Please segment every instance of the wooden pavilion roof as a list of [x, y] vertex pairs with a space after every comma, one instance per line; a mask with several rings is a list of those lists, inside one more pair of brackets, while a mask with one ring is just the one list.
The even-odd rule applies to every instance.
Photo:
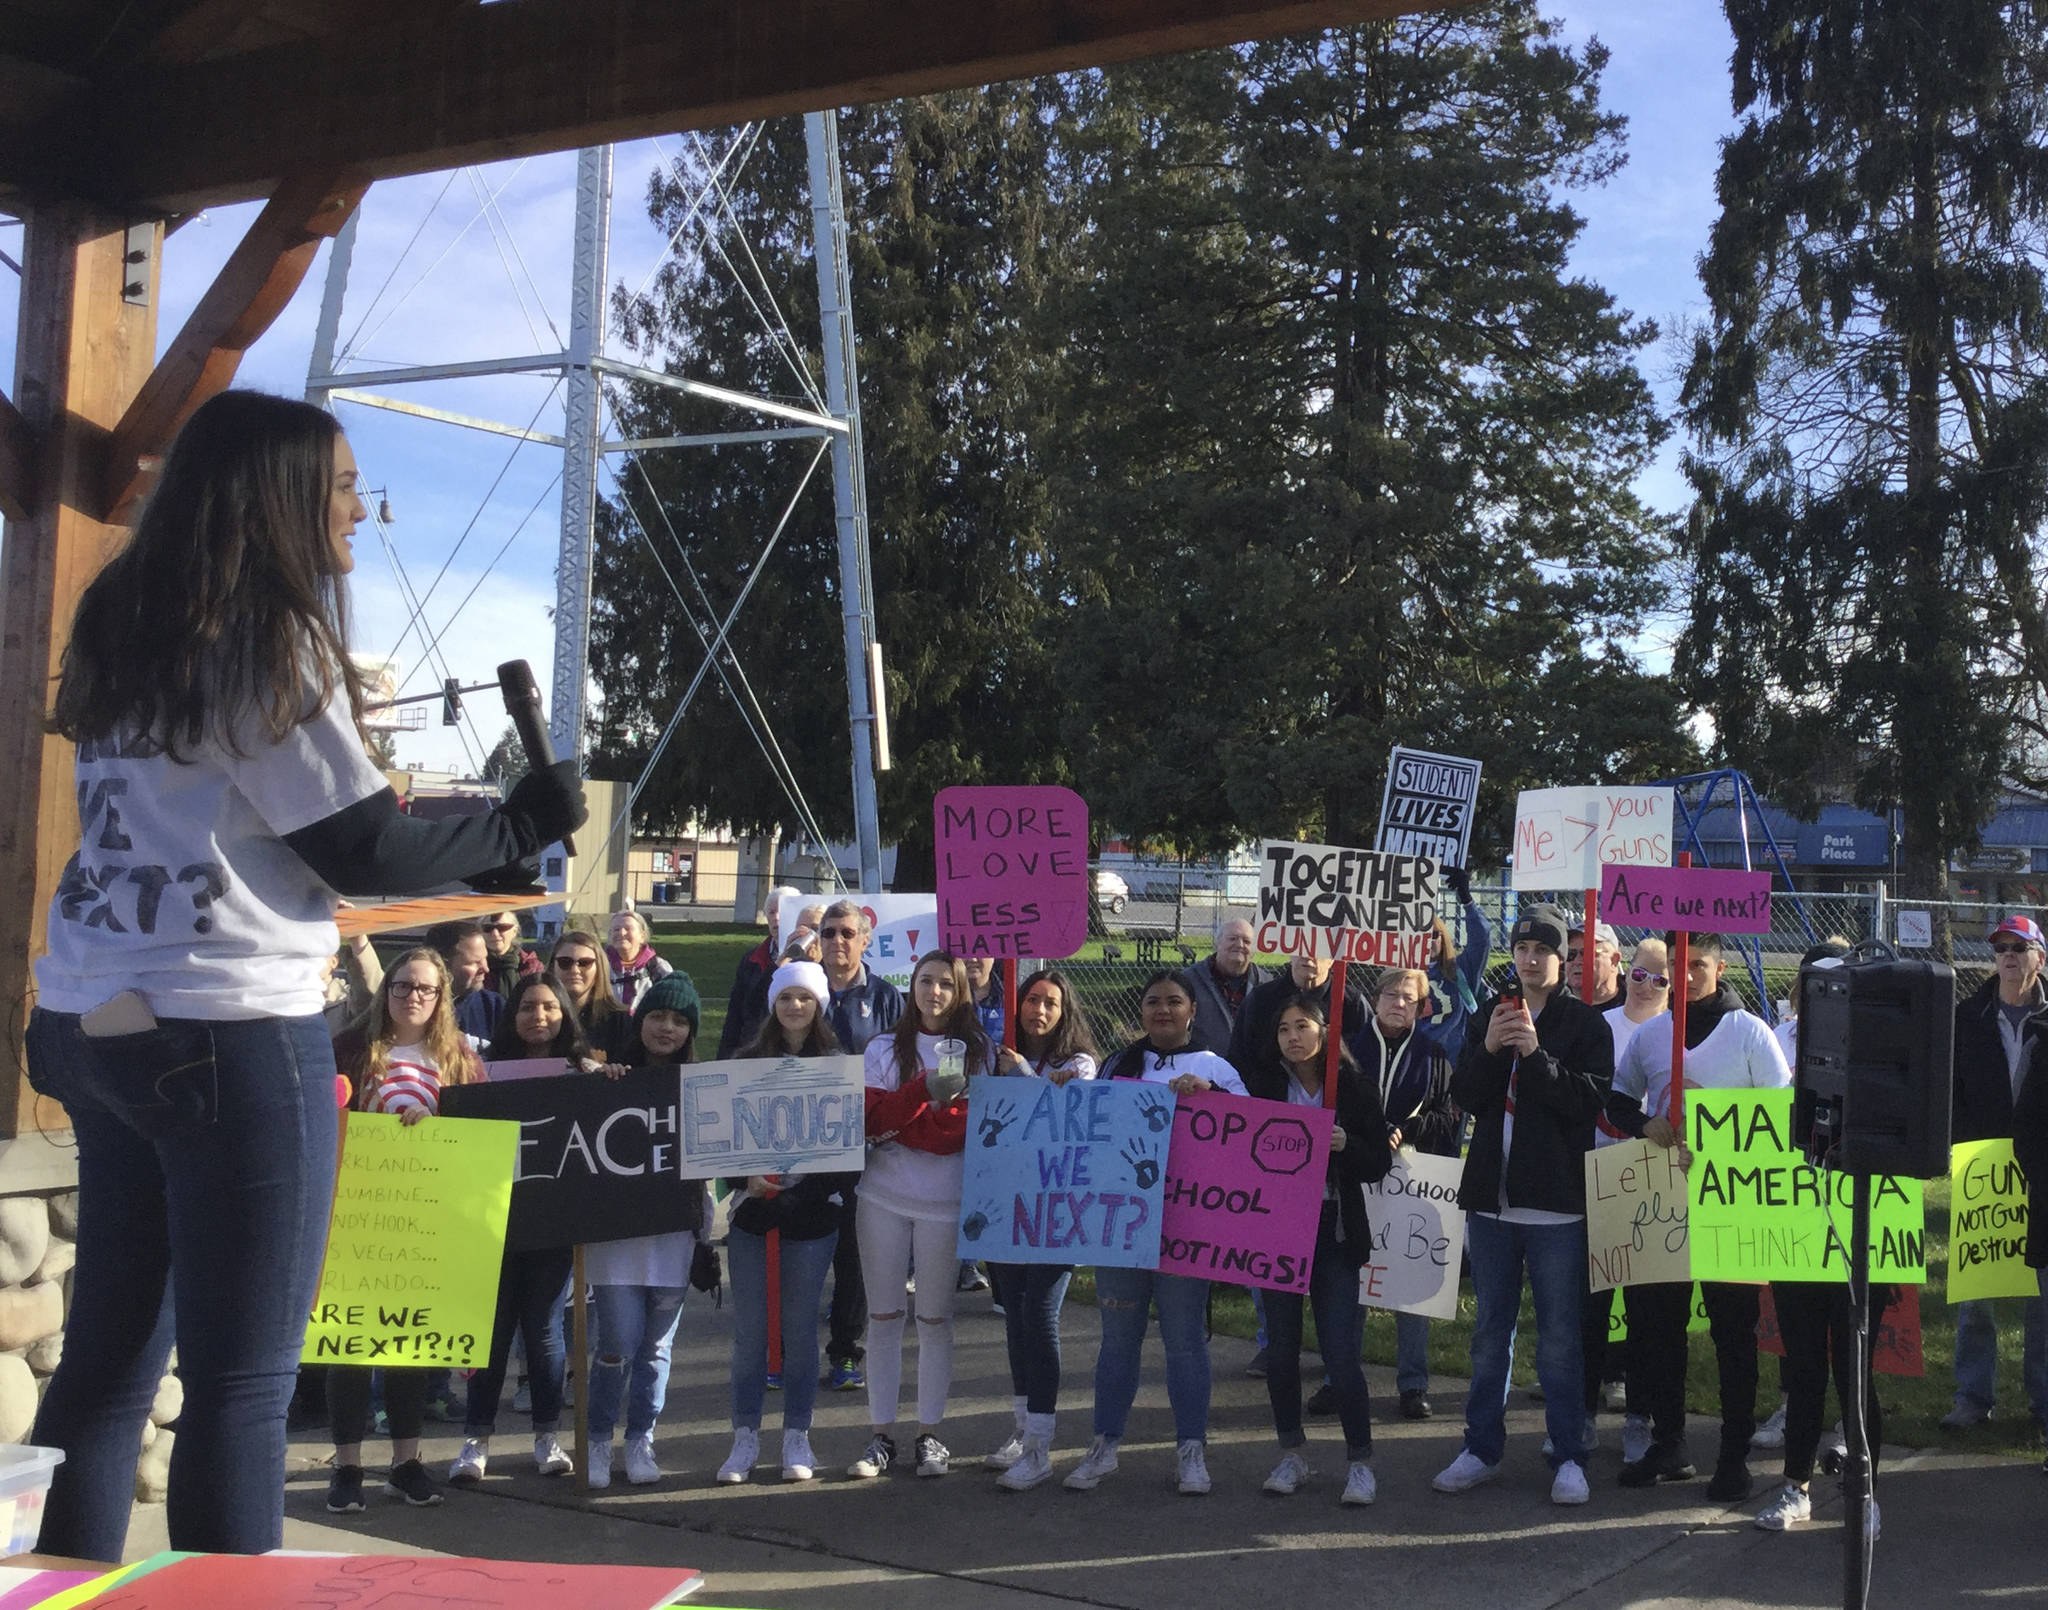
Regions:
[[158, 217], [272, 194], [287, 177], [345, 176], [354, 182], [907, 94], [920, 93], [1432, 9], [1453, 0], [493, 0], [0, 0], [0, 208], [63, 195]]

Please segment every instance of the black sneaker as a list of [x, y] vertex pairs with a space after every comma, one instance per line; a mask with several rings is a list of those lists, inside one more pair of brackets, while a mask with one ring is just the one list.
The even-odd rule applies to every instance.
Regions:
[[334, 1514], [362, 1513], [365, 1509], [363, 1471], [359, 1465], [338, 1465], [331, 1475], [326, 1501], [327, 1511]]
[[914, 1446], [915, 1471], [918, 1476], [930, 1478], [941, 1477], [948, 1474], [950, 1466], [950, 1451], [936, 1436], [921, 1433], [916, 1439]]
[[1426, 1420], [1433, 1417], [1433, 1408], [1424, 1392], [1418, 1389], [1401, 1391], [1399, 1398], [1400, 1414], [1410, 1420]]
[[1719, 1461], [1706, 1490], [1710, 1501], [1729, 1504], [1742, 1502], [1752, 1495], [1754, 1487], [1753, 1478], [1745, 1460], [1724, 1458]]
[[873, 1479], [883, 1475], [896, 1458], [896, 1448], [892, 1438], [885, 1433], [876, 1432], [859, 1456], [848, 1468], [847, 1475], [854, 1479]]
[[443, 1503], [443, 1494], [428, 1476], [420, 1460], [415, 1458], [392, 1466], [388, 1474], [385, 1489], [388, 1494], [402, 1498], [408, 1504], [415, 1507], [428, 1507]]
[[1671, 1442], [1655, 1442], [1642, 1459], [1622, 1466], [1619, 1475], [1620, 1484], [1630, 1488], [1648, 1487], [1661, 1482], [1674, 1482], [1692, 1479], [1696, 1474], [1696, 1468], [1687, 1455], [1684, 1442], [1679, 1440]]
[[1309, 1398], [1304, 1406], [1304, 1412], [1309, 1415], [1318, 1416], [1330, 1416], [1338, 1413], [1338, 1397], [1333, 1386], [1325, 1381]]

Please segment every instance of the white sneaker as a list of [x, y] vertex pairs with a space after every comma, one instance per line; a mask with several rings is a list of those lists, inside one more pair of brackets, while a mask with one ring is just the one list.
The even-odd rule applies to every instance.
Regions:
[[1761, 1529], [1781, 1532], [1788, 1531], [1807, 1522], [1811, 1517], [1811, 1499], [1806, 1489], [1788, 1482], [1781, 1489], [1777, 1497], [1756, 1516], [1754, 1525]]
[[1103, 1478], [1117, 1471], [1119, 1467], [1118, 1444], [1116, 1439], [1098, 1435], [1080, 1464], [1065, 1477], [1063, 1485], [1070, 1490], [1085, 1491], [1093, 1490]]
[[1751, 1440], [1751, 1447], [1760, 1450], [1777, 1450], [1783, 1448], [1785, 1441], [1786, 1406], [1782, 1399], [1776, 1410], [1763, 1422], [1759, 1425]]
[[[1625, 1465], [1639, 1462], [1648, 1454], [1653, 1438], [1651, 1421], [1646, 1415], [1627, 1415], [1624, 1423], [1622, 1437], [1622, 1460]], [[1779, 1417], [1779, 1447], [1783, 1441], [1781, 1409]]]
[[996, 1486], [1009, 1491], [1023, 1491], [1037, 1486], [1050, 1479], [1052, 1472], [1049, 1443], [1037, 1438], [1029, 1438], [1022, 1443], [1018, 1457], [997, 1477]]
[[1462, 1493], [1497, 1477], [1498, 1464], [1488, 1464], [1468, 1450], [1461, 1450], [1456, 1459], [1433, 1479], [1432, 1486], [1436, 1491], [1444, 1493]]
[[458, 1456], [451, 1464], [448, 1479], [451, 1484], [473, 1484], [481, 1482], [486, 1472], [489, 1453], [489, 1437], [466, 1439]]
[[716, 1473], [716, 1479], [719, 1483], [736, 1485], [748, 1482], [759, 1455], [759, 1433], [755, 1427], [739, 1427], [734, 1429], [734, 1439], [731, 1451]]
[[950, 1470], [950, 1451], [936, 1436], [922, 1432], [916, 1439], [914, 1445], [915, 1472], [918, 1477], [937, 1478], [945, 1476]]
[[1362, 1506], [1372, 1504], [1376, 1499], [1377, 1494], [1375, 1473], [1367, 1463], [1354, 1462], [1349, 1465], [1346, 1484], [1340, 1499], [1341, 1504]]
[[535, 1435], [533, 1445], [535, 1467], [539, 1474], [550, 1477], [572, 1474], [574, 1470], [573, 1460], [561, 1445], [556, 1432], [542, 1432]]
[[1001, 1445], [984, 1456], [983, 1464], [985, 1468], [993, 1470], [1007, 1470], [1023, 1455], [1025, 1443], [1021, 1432], [1013, 1432]]
[[1189, 1439], [1180, 1442], [1177, 1446], [1178, 1474], [1177, 1487], [1181, 1495], [1196, 1496], [1209, 1494], [1213, 1486], [1206, 1466], [1205, 1444], [1201, 1440]]
[[651, 1431], [634, 1438], [627, 1444], [625, 1452], [625, 1471], [628, 1482], [637, 1486], [651, 1485], [660, 1481], [664, 1475], [655, 1458]]
[[1582, 1467], [1577, 1461], [1566, 1461], [1557, 1468], [1551, 1491], [1551, 1502], [1560, 1505], [1581, 1505], [1589, 1502], [1590, 1490]]
[[806, 1429], [784, 1429], [781, 1453], [781, 1476], [785, 1482], [800, 1482], [812, 1480], [815, 1474], [816, 1461]]
[[608, 1438], [604, 1445], [593, 1445], [590, 1450], [590, 1462], [588, 1474], [588, 1486], [594, 1490], [606, 1489], [611, 1485], [613, 1470], [614, 1444]]
[[1288, 1450], [1263, 1484], [1263, 1492], [1287, 1497], [1294, 1494], [1311, 1475], [1311, 1470], [1304, 1456], [1298, 1450]]

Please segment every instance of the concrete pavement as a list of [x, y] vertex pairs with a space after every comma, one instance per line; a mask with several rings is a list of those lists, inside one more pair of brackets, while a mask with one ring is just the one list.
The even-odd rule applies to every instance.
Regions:
[[[1774, 1466], [1757, 1456], [1758, 1496], [1736, 1511], [1706, 1503], [1703, 1481], [1633, 1493], [1616, 1485], [1618, 1419], [1603, 1416], [1604, 1446], [1592, 1463], [1593, 1502], [1577, 1511], [1549, 1505], [1540, 1407], [1513, 1395], [1508, 1458], [1496, 1483], [1455, 1498], [1433, 1493], [1429, 1478], [1457, 1452], [1464, 1382], [1436, 1383], [1437, 1419], [1375, 1425], [1380, 1501], [1370, 1509], [1341, 1509], [1342, 1446], [1333, 1421], [1309, 1422], [1316, 1479], [1290, 1500], [1258, 1491], [1276, 1456], [1264, 1384], [1242, 1377], [1250, 1344], [1219, 1337], [1210, 1449], [1213, 1495], [1182, 1499], [1171, 1487], [1173, 1448], [1156, 1336], [1118, 1474], [1088, 1495], [1050, 1484], [1023, 1495], [1000, 1491], [978, 1465], [1011, 1418], [1001, 1327], [985, 1293], [961, 1299], [952, 1412], [944, 1429], [956, 1466], [944, 1481], [899, 1474], [861, 1484], [838, 1476], [866, 1438], [864, 1396], [822, 1394], [813, 1438], [823, 1473], [812, 1485], [784, 1486], [767, 1464], [746, 1487], [717, 1487], [711, 1475], [726, 1453], [729, 1317], [691, 1294], [657, 1450], [668, 1476], [660, 1486], [585, 1495], [578, 1481], [543, 1480], [533, 1472], [524, 1422], [505, 1411], [487, 1482], [424, 1511], [384, 1498], [373, 1479], [370, 1512], [342, 1523], [323, 1510], [326, 1447], [316, 1436], [294, 1439], [286, 1546], [696, 1566], [705, 1572], [704, 1604], [826, 1610], [1046, 1610], [1060, 1602], [1154, 1610], [1282, 1610], [1374, 1600], [1506, 1610], [1636, 1610], [1640, 1608], [1840, 1605], [1841, 1511], [1830, 1481], [1816, 1481], [1816, 1522], [1791, 1536], [1762, 1534], [1748, 1521], [1769, 1495]], [[2037, 1464], [1888, 1449], [1872, 1605], [2048, 1606], [2048, 1483]], [[1068, 1384], [1055, 1471], [1063, 1475], [1087, 1444], [1095, 1310], [1070, 1304], [1066, 1314]], [[129, 1556], [163, 1546], [162, 1508], [138, 1508]], [[429, 1437], [429, 1468], [444, 1471], [460, 1437]], [[1376, 1409], [1393, 1413], [1392, 1372], [1371, 1370]], [[770, 1394], [764, 1452], [779, 1448], [779, 1394]], [[1694, 1449], [1711, 1450], [1715, 1427], [1695, 1422]]]

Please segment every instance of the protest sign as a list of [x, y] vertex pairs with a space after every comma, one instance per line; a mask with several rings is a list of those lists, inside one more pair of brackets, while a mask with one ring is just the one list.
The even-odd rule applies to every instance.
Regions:
[[429, 1118], [408, 1127], [395, 1115], [348, 1112], [344, 1127], [325, 1261], [302, 1352], [302, 1362], [480, 1367], [488, 1362], [518, 1131], [514, 1124]]
[[1228, 1283], [1307, 1293], [1324, 1189], [1333, 1114], [1328, 1110], [1210, 1092], [1181, 1097], [1175, 1107], [1166, 1166], [1159, 1271]]
[[2037, 1272], [2027, 1266], [2028, 1186], [2024, 1173], [2014, 1159], [2011, 1138], [1955, 1143], [1951, 1155], [1950, 1261], [1946, 1296], [1951, 1304], [2005, 1296], [2034, 1298], [2039, 1292]]
[[[845, 897], [858, 901], [874, 930], [863, 960], [870, 972], [888, 981], [907, 994], [916, 963], [925, 951], [939, 947], [936, 895], [923, 893], [848, 893]], [[797, 913], [808, 906], [833, 903], [842, 896], [827, 894], [782, 895], [778, 907], [778, 931], [786, 937], [792, 930]]]
[[1573, 787], [1522, 791], [1518, 794], [1513, 844], [1512, 885], [1518, 893], [1598, 888], [1604, 865], [1667, 867], [1673, 862], [1673, 789]]
[[1074, 1080], [1060, 1087], [1041, 1079], [1011, 1077], [970, 1080], [958, 1255], [1001, 1262], [1076, 1264], [1153, 1269], [1159, 1261], [1166, 1159], [1177, 1097], [1163, 1085], [1118, 1081]]
[[1390, 755], [1376, 847], [1383, 852], [1428, 856], [1444, 867], [1462, 867], [1466, 863], [1481, 771], [1481, 762], [1395, 746]]
[[933, 807], [940, 944], [957, 956], [1065, 958], [1077, 952], [1086, 940], [1090, 894], [1088, 862], [1089, 818], [1086, 803], [1073, 790], [1055, 786], [955, 786], [938, 792]]
[[[1852, 1175], [1812, 1168], [1791, 1144], [1791, 1089], [1697, 1089], [1687, 1092], [1686, 1117], [1693, 1160], [1690, 1171], [1688, 1208], [1693, 1274], [1698, 1279], [1742, 1282], [1847, 1280]], [[1921, 1182], [1882, 1174], [1871, 1179], [1871, 1280], [1923, 1284], [1925, 1229]]]
[[1387, 967], [1418, 968], [1427, 966], [1435, 954], [1434, 924], [1438, 915], [1438, 866], [1434, 858], [1270, 840], [1261, 844], [1258, 951]]
[[1382, 1181], [1364, 1187], [1373, 1243], [1370, 1259], [1360, 1272], [1360, 1302], [1367, 1306], [1446, 1319], [1456, 1317], [1464, 1235], [1464, 1213], [1456, 1204], [1463, 1166], [1458, 1158], [1444, 1158], [1404, 1148], [1396, 1152], [1392, 1169]]
[[[1617, 1345], [1626, 1341], [1628, 1333], [1626, 1322], [1626, 1293], [1618, 1289], [1609, 1309], [1607, 1338], [1609, 1345]], [[1709, 1333], [1711, 1327], [1700, 1286], [1696, 1282], [1693, 1286], [1691, 1306], [1686, 1330], [1688, 1335]]]
[[[1902, 1285], [1895, 1300], [1889, 1304], [1876, 1328], [1873, 1373], [1920, 1378], [1925, 1372], [1919, 1305], [1920, 1288]], [[1782, 1357], [1785, 1351], [1771, 1287], [1765, 1286], [1761, 1291], [1758, 1343], [1760, 1351]]]
[[1693, 932], [1767, 935], [1771, 929], [1771, 875], [1767, 872], [1687, 867], [1665, 868], [1603, 866], [1598, 915], [1615, 923], [1659, 929], [1675, 928]]
[[442, 1093], [444, 1113], [515, 1120], [519, 1126], [506, 1244], [517, 1250], [567, 1246], [672, 1231], [697, 1224], [704, 1178], [861, 1171], [865, 1154], [865, 1088], [861, 1058], [844, 1056], [742, 1060], [639, 1068], [616, 1080], [585, 1073], [453, 1087]]
[[1686, 1177], [1677, 1150], [1639, 1139], [1624, 1141], [1585, 1153], [1589, 1287], [1596, 1292], [1631, 1285], [1692, 1279], [1688, 1234]]

